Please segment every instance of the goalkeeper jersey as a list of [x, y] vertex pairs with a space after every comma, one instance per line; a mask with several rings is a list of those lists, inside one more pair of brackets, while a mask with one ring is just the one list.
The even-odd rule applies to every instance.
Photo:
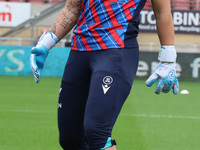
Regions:
[[146, 0], [84, 0], [82, 4], [82, 8], [81, 13], [76, 26], [74, 29], [74, 35], [72, 38], [71, 50], [87, 51], [91, 51], [107, 49], [116, 48], [121, 48], [136, 47], [138, 44], [136, 40], [139, 30], [138, 28], [140, 13], [145, 4]]

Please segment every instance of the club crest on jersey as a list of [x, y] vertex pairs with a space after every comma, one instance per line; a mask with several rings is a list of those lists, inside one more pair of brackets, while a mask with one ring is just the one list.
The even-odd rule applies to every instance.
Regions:
[[104, 94], [106, 94], [108, 90], [109, 90], [111, 86], [109, 85], [113, 82], [113, 78], [110, 76], [105, 76], [103, 79], [103, 83], [105, 84], [102, 84], [102, 86]]

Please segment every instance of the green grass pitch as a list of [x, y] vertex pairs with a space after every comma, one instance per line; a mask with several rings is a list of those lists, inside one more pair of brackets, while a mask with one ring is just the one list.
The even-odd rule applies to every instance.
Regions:
[[[179, 94], [175, 96], [171, 92], [167, 94], [163, 93], [159, 95], [154, 94], [155, 85], [151, 88], [146, 87], [143, 80], [135, 80], [130, 94], [124, 105], [119, 117], [113, 130], [113, 137], [117, 142], [117, 146], [118, 150], [200, 150], [200, 108], [200, 92], [199, 83], [191, 82], [180, 82], [180, 90], [186, 89], [191, 93], [187, 95], [183, 95]], [[40, 84], [35, 84], [33, 77], [17, 76], [0, 76], [0, 150], [61, 150], [58, 141], [57, 116], [57, 102], [59, 89], [61, 78], [46, 77], [42, 77]]]

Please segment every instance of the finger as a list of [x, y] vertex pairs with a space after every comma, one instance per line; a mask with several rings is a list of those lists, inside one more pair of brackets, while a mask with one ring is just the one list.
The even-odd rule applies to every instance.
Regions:
[[41, 49], [42, 48], [33, 47], [31, 50], [32, 55], [33, 54], [40, 55], [42, 54]]
[[165, 85], [162, 90], [163, 93], [167, 93], [172, 89], [173, 83], [173, 82], [168, 80], [165, 78], [164, 77], [165, 82], [166, 80]]
[[173, 85], [171, 84], [165, 84], [165, 85], [162, 90], [163, 93], [167, 93], [171, 90]]
[[174, 84], [172, 88], [173, 88], [173, 94], [175, 95], [179, 93], [179, 83], [177, 78], [176, 77]]
[[31, 52], [33, 54], [35, 54], [37, 51], [36, 47], [32, 47]]
[[155, 73], [154, 73], [146, 80], [145, 84], [149, 87], [150, 87], [158, 80], [159, 76]]
[[49, 52], [49, 51], [46, 47], [42, 45], [43, 46], [33, 47], [31, 51], [32, 54], [36, 54], [38, 57], [38, 55], [42, 55], [46, 54], [46, 56]]
[[30, 59], [30, 66], [32, 70], [33, 71], [37, 71], [38, 65], [37, 67], [36, 61], [35, 54], [31, 54]]
[[165, 83], [163, 79], [160, 79], [158, 82], [157, 86], [154, 92], [157, 94], [160, 94], [162, 90], [165, 86]]
[[38, 72], [33, 71], [34, 79], [35, 77], [35, 82], [38, 83], [40, 82], [40, 73]]

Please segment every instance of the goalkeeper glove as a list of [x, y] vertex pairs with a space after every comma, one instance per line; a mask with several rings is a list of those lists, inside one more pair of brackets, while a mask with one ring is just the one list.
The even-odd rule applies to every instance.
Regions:
[[56, 35], [50, 32], [46, 33], [45, 31], [42, 36], [40, 38], [36, 46], [32, 48], [30, 58], [30, 66], [32, 70], [35, 80], [36, 83], [39, 83], [41, 75], [42, 70], [44, 66], [45, 61], [48, 55], [49, 51], [59, 40]]
[[172, 88], [175, 95], [178, 94], [179, 90], [179, 85], [178, 80], [176, 74], [176, 59], [177, 55], [174, 46], [162, 46], [160, 51], [159, 54], [158, 59], [160, 62], [159, 66], [157, 68], [146, 81], [146, 85], [150, 87], [158, 80], [157, 86], [154, 92], [157, 94], [160, 94], [160, 92], [168, 93]]

